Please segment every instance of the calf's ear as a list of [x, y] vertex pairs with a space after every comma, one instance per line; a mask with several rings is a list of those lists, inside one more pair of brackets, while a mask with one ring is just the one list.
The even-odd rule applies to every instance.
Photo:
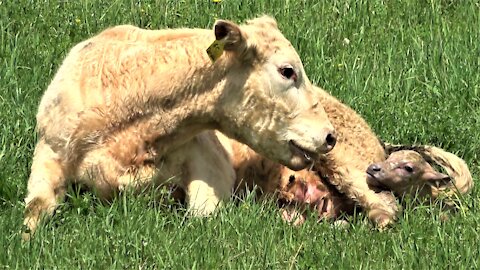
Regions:
[[230, 21], [224, 20], [216, 20], [214, 27], [214, 31], [216, 40], [222, 42], [224, 45], [224, 51], [235, 51], [240, 52], [246, 48], [246, 37], [244, 33], [243, 33], [238, 25]]
[[445, 174], [435, 171], [427, 171], [423, 173], [422, 178], [428, 184], [432, 186], [437, 188], [444, 187], [450, 184], [452, 180], [451, 177]]

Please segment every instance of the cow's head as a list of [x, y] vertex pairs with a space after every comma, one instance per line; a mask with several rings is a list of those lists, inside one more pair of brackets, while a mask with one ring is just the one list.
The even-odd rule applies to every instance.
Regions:
[[305, 73], [302, 62], [296, 51], [288, 40], [280, 32], [274, 19], [264, 16], [250, 21], [240, 26], [228, 21], [218, 20], [214, 26], [216, 39], [224, 43], [225, 56], [235, 62], [233, 66], [228, 72], [222, 86], [224, 90], [216, 114], [217, 121], [223, 133], [248, 145], [261, 154], [273, 160], [281, 163], [295, 170], [305, 168], [314, 160], [316, 155], [325, 153], [331, 150], [336, 142], [335, 131], [319, 101], [318, 94]]

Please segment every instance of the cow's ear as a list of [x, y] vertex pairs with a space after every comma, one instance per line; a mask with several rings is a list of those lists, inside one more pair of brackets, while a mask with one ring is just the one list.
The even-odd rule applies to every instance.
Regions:
[[223, 47], [225, 51], [236, 51], [238, 52], [244, 50], [246, 47], [246, 37], [238, 25], [230, 21], [224, 20], [216, 20], [214, 27], [214, 32], [216, 40], [223, 43]]

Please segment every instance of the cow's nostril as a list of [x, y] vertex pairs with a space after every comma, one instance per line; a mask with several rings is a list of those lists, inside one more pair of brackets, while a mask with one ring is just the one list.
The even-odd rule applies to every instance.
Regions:
[[328, 146], [332, 147], [335, 146], [337, 139], [336, 140], [336, 135], [333, 133], [329, 133], [326, 138], [326, 142]]

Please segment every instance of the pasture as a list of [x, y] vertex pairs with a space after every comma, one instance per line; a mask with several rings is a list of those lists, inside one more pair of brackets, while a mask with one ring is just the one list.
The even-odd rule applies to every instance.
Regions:
[[207, 0], [107, 1], [0, 1], [0, 269], [61, 269], [70, 268], [95, 269], [220, 269], [224, 268], [279, 269], [353, 268], [358, 269], [425, 268], [478, 268], [480, 264], [480, 218], [478, 185], [463, 202], [462, 211], [444, 221], [438, 207], [407, 205], [397, 224], [383, 232], [375, 231], [362, 214], [353, 217], [349, 229], [334, 228], [329, 222], [317, 223], [313, 217], [300, 227], [289, 226], [282, 221], [273, 202], [258, 202], [251, 198], [236, 203], [230, 202], [215, 216], [203, 219], [187, 218], [183, 208], [167, 200], [155, 201], [159, 194], [148, 193], [138, 196], [123, 194], [111, 204], [103, 204], [91, 192], [82, 193], [71, 187], [66, 201], [52, 218], [41, 227], [31, 242], [22, 244], [20, 235], [27, 181], [35, 141], [35, 115], [40, 98], [69, 49], [75, 44], [111, 25], [131, 24], [147, 28], [192, 27], [210, 28], [218, 17], [238, 22], [263, 14], [274, 15], [281, 30], [299, 52], [310, 80], [359, 111], [383, 140], [393, 143], [435, 145], [457, 154], [466, 160], [476, 182], [480, 172], [478, 158], [480, 151], [480, 1], [426, 0], [389, 1], [225, 0], [217, 4]]

